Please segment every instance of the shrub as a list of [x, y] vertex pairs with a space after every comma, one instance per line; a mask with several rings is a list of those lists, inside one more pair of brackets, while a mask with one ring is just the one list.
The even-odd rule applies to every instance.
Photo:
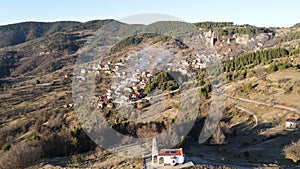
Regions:
[[73, 146], [71, 145], [70, 138], [67, 134], [65, 135], [61, 134], [61, 135], [56, 134], [54, 135], [50, 135], [41, 139], [40, 142], [42, 147], [42, 151], [44, 152], [45, 157], [50, 157], [50, 158], [54, 157], [58, 157], [70, 155], [74, 150], [73, 151]]
[[179, 87], [178, 84], [172, 76], [167, 72], [161, 72], [155, 76], [151, 81], [146, 84], [146, 86], [144, 90], [144, 94], [148, 94], [155, 89], [160, 89], [164, 91], [165, 90], [174, 90]]
[[272, 73], [278, 71], [278, 67], [277, 64], [272, 64], [268, 67], [267, 71], [268, 73]]
[[[151, 33], [143, 33], [145, 34], [135, 35], [131, 36], [123, 39], [116, 44], [111, 50], [111, 53], [119, 52], [120, 51], [124, 49], [125, 49], [130, 46], [134, 46], [137, 45], [150, 38], [153, 38], [157, 36], [157, 34]], [[164, 38], [160, 39], [163, 40], [164, 40]]]
[[170, 40], [172, 38], [168, 36], [160, 36], [154, 40], [153, 43], [154, 44], [160, 42], [166, 42]]
[[244, 157], [249, 158], [250, 156], [250, 155], [249, 151], [245, 151], [243, 154]]
[[42, 156], [42, 152], [40, 148], [36, 146], [28, 144], [29, 143], [22, 143], [11, 147], [13, 148], [10, 149], [10, 150], [3, 154], [3, 155], [0, 160], [0, 168], [3, 169], [8, 169], [25, 168], [32, 165], [39, 160]]
[[10, 144], [6, 143], [2, 146], [2, 151], [4, 152], [10, 150], [11, 146]]
[[9, 71], [10, 67], [7, 65], [0, 64], [0, 78], [2, 78], [10, 75], [10, 69]]
[[204, 85], [200, 88], [199, 93], [200, 96], [205, 96], [203, 97], [208, 98], [209, 93], [212, 91], [212, 87], [210, 81], [206, 81]]
[[71, 158], [71, 163], [73, 164], [77, 164], [81, 162], [82, 160], [82, 156], [80, 155], [73, 155]]
[[43, 138], [39, 140], [39, 144], [41, 145], [43, 151], [44, 157], [50, 157], [50, 158], [54, 157], [58, 157], [71, 155], [79, 153], [82, 153], [93, 150], [96, 146], [96, 145], [87, 135], [82, 129], [83, 128], [77, 128], [70, 132], [63, 132], [56, 134], [50, 134]]
[[297, 142], [293, 142], [289, 145], [287, 145], [283, 148], [283, 152], [285, 156], [286, 159], [290, 159], [295, 163], [299, 161], [300, 161], [300, 138]]
[[37, 79], [36, 82], [36, 84], [40, 84], [40, 80]]
[[255, 85], [252, 84], [252, 83], [248, 83], [246, 84], [241, 87], [241, 92], [250, 92], [254, 89]]

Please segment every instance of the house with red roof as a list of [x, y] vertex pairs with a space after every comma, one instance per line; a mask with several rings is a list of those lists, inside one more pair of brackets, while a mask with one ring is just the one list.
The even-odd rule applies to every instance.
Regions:
[[177, 164], [183, 164], [185, 160], [185, 155], [184, 157], [183, 149], [182, 148], [172, 149], [160, 149], [158, 152], [156, 140], [157, 139], [153, 138], [152, 147], [152, 164], [165, 165], [170, 165], [174, 166]]
[[139, 98], [140, 97], [140, 93], [136, 92], [137, 93], [134, 93], [132, 97], [135, 98]]
[[159, 164], [164, 164], [162, 165], [168, 164], [173, 166], [177, 164], [183, 164], [184, 162], [184, 156], [183, 149], [181, 148], [177, 149], [163, 149], [159, 150], [157, 158]]
[[296, 119], [289, 117], [291, 118], [287, 118], [286, 121], [286, 129], [295, 129], [297, 127], [297, 123]]
[[102, 101], [98, 101], [97, 106], [99, 108], [103, 108], [104, 106], [104, 102]]

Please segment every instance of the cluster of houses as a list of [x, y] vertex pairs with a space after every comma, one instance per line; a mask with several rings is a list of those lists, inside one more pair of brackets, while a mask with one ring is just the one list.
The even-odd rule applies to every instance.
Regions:
[[198, 69], [206, 68], [206, 63], [202, 61], [202, 60], [198, 58], [198, 59], [193, 60], [191, 65], [192, 65], [193, 68]]
[[137, 99], [142, 97], [141, 91], [142, 93], [144, 89], [145, 88], [147, 83], [152, 79], [153, 75], [153, 70], [144, 70], [140, 73], [137, 72], [139, 72], [138, 69], [136, 74], [135, 72], [132, 76], [132, 83], [131, 83], [129, 88], [131, 89], [130, 99]]
[[152, 70], [141, 70], [143, 71], [138, 70], [138, 69], [133, 72], [123, 71], [127, 68], [121, 63], [111, 64], [113, 63], [109, 62], [108, 63], [104, 65], [100, 65], [94, 68], [104, 73], [109, 75], [113, 75], [120, 81], [116, 84], [112, 84], [110, 89], [107, 90], [105, 94], [101, 95], [98, 99], [97, 106], [98, 108], [102, 108], [106, 107], [111, 108], [115, 107], [115, 104], [121, 104], [125, 102], [132, 101], [136, 101], [136, 100], [144, 98], [143, 91], [147, 83], [152, 79], [154, 71]]
[[[152, 74], [153, 71], [142, 71], [142, 73], [135, 73], [133, 74], [129, 85], [127, 84], [122, 90], [116, 86], [112, 86], [112, 89], [108, 89], [106, 93], [103, 95], [99, 96], [98, 100], [97, 105], [98, 108], [102, 108], [106, 107], [111, 108], [115, 107], [115, 104], [121, 104], [125, 102], [131, 101], [135, 101], [144, 98], [143, 91], [147, 83], [148, 82], [152, 79], [153, 75]], [[114, 99], [113, 94], [117, 95], [116, 99], [115, 97]]]
[[[107, 106], [108, 108], [114, 107], [114, 104], [121, 104], [132, 100], [135, 101], [139, 99], [143, 99], [145, 97], [143, 94], [144, 89], [147, 83], [152, 79], [154, 74], [154, 70], [141, 70], [137, 69], [132, 72], [123, 71], [127, 69], [124, 64], [120, 62], [115, 64], [108, 62], [103, 65], [93, 66], [92, 70], [93, 69], [98, 71], [97, 73], [103, 72], [105, 74], [109, 75], [113, 75], [117, 78], [121, 79], [120, 83], [115, 85], [111, 85], [111, 89], [107, 90], [107, 93], [99, 97], [98, 104], [97, 103], [98, 108], [103, 108]], [[205, 62], [201, 59], [195, 59], [191, 61], [182, 60], [177, 64], [181, 66], [174, 70], [179, 71], [184, 74], [188, 74], [186, 69], [188, 66], [192, 66], [192, 68], [197, 69], [205, 68], [206, 66]], [[113, 94], [119, 95], [113, 99]], [[121, 84], [124, 83], [124, 85]]]
[[97, 108], [105, 108], [103, 107], [113, 108], [114, 106], [112, 94], [112, 92], [109, 88], [106, 93], [104, 95], [100, 96], [99, 97], [97, 104]]
[[186, 66], [187, 67], [191, 66], [190, 67], [197, 70], [198, 69], [206, 68], [206, 63], [202, 60], [204, 59], [198, 58], [191, 61], [183, 60], [179, 61], [181, 62], [178, 64], [182, 66], [180, 67], [176, 70], [184, 74], [187, 74], [186, 70]]
[[[127, 71], [133, 67], [126, 66], [122, 61], [115, 63], [109, 61], [105, 62], [107, 63], [101, 64], [90, 64], [88, 68], [82, 68], [80, 71], [80, 76], [77, 76], [79, 82], [83, 82], [87, 80], [85, 75], [94, 72], [97, 74], [102, 74], [111, 75], [115, 77], [116, 79], [120, 79], [120, 82], [116, 84], [111, 84], [111, 88], [107, 90], [107, 92], [98, 97], [97, 106], [98, 108], [102, 108], [106, 107], [113, 108], [117, 104], [121, 104], [133, 100], [137, 100], [145, 98], [143, 94], [144, 89], [147, 83], [153, 78], [154, 74], [154, 70], [146, 70], [148, 69], [141, 70], [137, 69], [132, 71]], [[166, 66], [171, 67], [173, 71], [178, 71], [185, 75], [188, 75], [187, 68], [201, 69], [206, 67], [206, 62], [212, 59], [215, 56], [202, 56], [198, 55], [196, 59], [190, 60], [183, 59], [175, 63], [166, 63]], [[125, 62], [131, 58], [125, 58], [124, 62]]]

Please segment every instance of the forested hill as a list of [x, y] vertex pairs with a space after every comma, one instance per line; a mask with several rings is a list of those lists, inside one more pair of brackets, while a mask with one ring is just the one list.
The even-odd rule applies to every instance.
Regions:
[[[82, 23], [75, 21], [69, 21], [47, 22], [25, 22], [19, 23], [0, 26], [0, 48], [15, 45], [31, 40], [44, 36], [59, 32], [68, 32], [79, 31], [87, 29], [92, 30], [97, 30], [102, 26], [112, 21], [114, 21], [110, 19], [105, 20], [94, 20]], [[247, 34], [253, 35], [259, 33], [263, 33], [272, 32], [270, 29], [257, 27], [249, 25], [236, 25], [232, 22], [199, 22], [194, 24], [196, 27], [203, 28], [206, 30], [211, 29], [218, 31], [220, 35], [232, 35], [236, 33]]]
[[8, 25], [0, 26], [0, 48], [15, 45], [31, 40], [44, 36], [53, 34], [59, 32], [67, 32], [78, 31], [86, 29], [96, 30], [100, 28], [102, 25], [112, 21], [113, 20], [94, 20], [87, 22], [83, 23], [74, 21], [69, 21], [47, 22], [25, 22], [13, 24]]

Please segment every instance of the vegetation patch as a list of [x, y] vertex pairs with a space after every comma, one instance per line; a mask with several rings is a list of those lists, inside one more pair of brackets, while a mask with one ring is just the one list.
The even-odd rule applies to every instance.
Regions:
[[274, 33], [273, 31], [267, 28], [255, 27], [256, 26], [245, 25], [247, 26], [237, 27], [232, 27], [220, 29], [218, 31], [218, 35], [221, 36], [233, 36], [235, 34], [243, 34], [247, 35], [252, 36], [256, 35], [260, 33]]
[[296, 141], [298, 142], [293, 142], [289, 145], [285, 146], [283, 149], [284, 154], [286, 159], [291, 159], [294, 163], [298, 163], [296, 162], [300, 161], [300, 140]]
[[296, 39], [300, 39], [300, 31], [296, 32], [289, 33], [288, 35], [286, 35], [283, 37], [277, 40], [279, 41], [277, 41], [278, 43], [282, 42], [286, 42], [291, 41]]

